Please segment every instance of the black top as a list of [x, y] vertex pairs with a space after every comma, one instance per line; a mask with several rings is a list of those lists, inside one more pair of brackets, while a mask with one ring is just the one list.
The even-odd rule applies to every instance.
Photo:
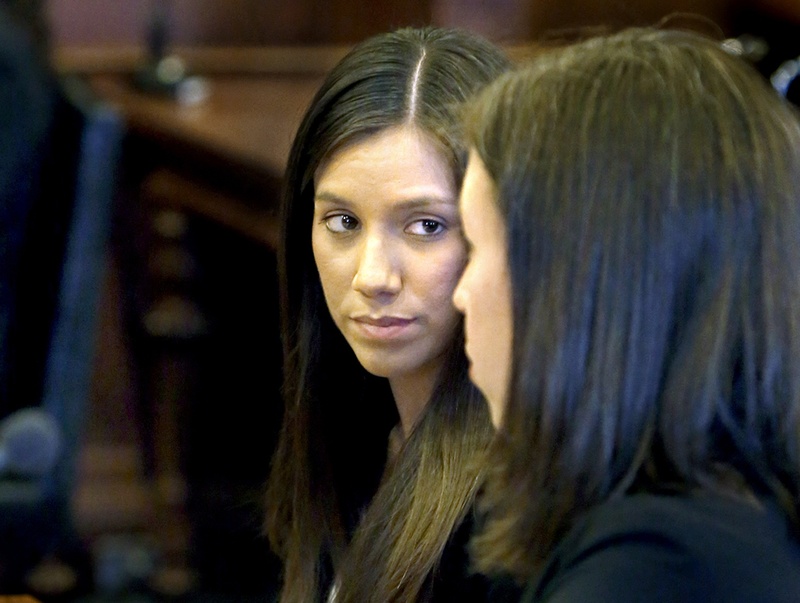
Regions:
[[[484, 576], [472, 570], [469, 552], [469, 542], [472, 536], [475, 522], [470, 512], [453, 533], [447, 543], [438, 564], [427, 578], [420, 591], [416, 603], [484, 603], [489, 600], [518, 601], [522, 590], [511, 581], [491, 581]], [[326, 593], [322, 599], [322, 603], [326, 603], [329, 599], [327, 594], [330, 588], [330, 559], [326, 557], [324, 566], [321, 592]]]
[[625, 602], [648, 603], [797, 603], [800, 599], [800, 540], [791, 534], [783, 514], [770, 505], [759, 508], [755, 505], [720, 497], [657, 496], [644, 494], [631, 496], [599, 506], [574, 526], [560, 543], [538, 577], [530, 582], [522, 599], [526, 603]]
[[517, 600], [522, 591], [511, 582], [492, 582], [484, 576], [475, 572], [471, 568], [469, 549], [469, 542], [474, 530], [474, 516], [469, 514], [452, 536], [443, 552], [439, 565], [433, 572], [418, 600], [431, 603], [483, 603], [488, 600]]

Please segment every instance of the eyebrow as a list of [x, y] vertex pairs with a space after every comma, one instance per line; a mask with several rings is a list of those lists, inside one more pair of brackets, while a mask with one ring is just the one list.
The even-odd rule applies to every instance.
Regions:
[[347, 200], [332, 193], [324, 192], [319, 193], [315, 193], [314, 200], [315, 203], [320, 201], [324, 202], [340, 204], [348, 204]]
[[[458, 207], [458, 198], [452, 199], [444, 197], [432, 196], [425, 196], [406, 199], [399, 202], [393, 207], [398, 210], [406, 210], [423, 209], [437, 205], [445, 205]], [[351, 203], [346, 199], [341, 197], [333, 193], [323, 191], [314, 195], [314, 202], [322, 202], [348, 205]]]

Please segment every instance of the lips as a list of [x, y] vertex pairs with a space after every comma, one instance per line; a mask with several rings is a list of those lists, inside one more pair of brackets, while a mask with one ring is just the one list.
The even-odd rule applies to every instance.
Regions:
[[375, 317], [371, 316], [357, 316], [352, 319], [360, 332], [370, 338], [386, 340], [401, 337], [416, 321], [416, 319], [390, 316]]
[[389, 327], [404, 326], [413, 322], [413, 319], [409, 319], [397, 317], [381, 317], [375, 318], [367, 316], [357, 317], [353, 318], [357, 322], [378, 327]]

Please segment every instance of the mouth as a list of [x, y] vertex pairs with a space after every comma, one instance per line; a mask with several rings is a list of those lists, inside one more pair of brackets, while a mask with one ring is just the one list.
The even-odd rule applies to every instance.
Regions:
[[414, 321], [414, 319], [388, 316], [380, 317], [362, 316], [358, 316], [353, 318], [357, 322], [368, 325], [379, 327], [387, 327], [404, 326]]
[[361, 333], [373, 339], [392, 339], [400, 336], [406, 332], [412, 325], [416, 323], [416, 319], [390, 316], [383, 316], [379, 317], [369, 316], [357, 316], [352, 319]]

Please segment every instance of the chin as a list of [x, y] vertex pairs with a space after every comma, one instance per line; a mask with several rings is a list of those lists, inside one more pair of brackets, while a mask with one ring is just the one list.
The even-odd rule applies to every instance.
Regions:
[[502, 410], [490, 403], [489, 408], [490, 419], [493, 426], [495, 430], [499, 430], [501, 428], [503, 420], [503, 414]]
[[503, 423], [505, 412], [505, 401], [504, 397], [495, 396], [488, 394], [484, 394], [487, 404], [491, 421], [495, 429], [496, 430], [500, 429]]
[[359, 361], [364, 369], [371, 374], [378, 377], [389, 378], [408, 372], [413, 371], [413, 367], [410, 368], [391, 363], [372, 361], [366, 361], [359, 359]]
[[378, 377], [391, 378], [416, 372], [423, 368], [427, 363], [419, 363], [419, 355], [409, 354], [399, 354], [393, 355], [385, 354], [360, 354], [356, 352], [357, 359], [364, 369], [371, 374]]
[[471, 365], [470, 370], [470, 378], [473, 383], [482, 394], [487, 405], [490, 416], [490, 419], [495, 429], [499, 429], [502, 423], [505, 407], [504, 400], [498, 399], [498, 396], [492, 394], [489, 388], [485, 387], [474, 378], [473, 370]]

